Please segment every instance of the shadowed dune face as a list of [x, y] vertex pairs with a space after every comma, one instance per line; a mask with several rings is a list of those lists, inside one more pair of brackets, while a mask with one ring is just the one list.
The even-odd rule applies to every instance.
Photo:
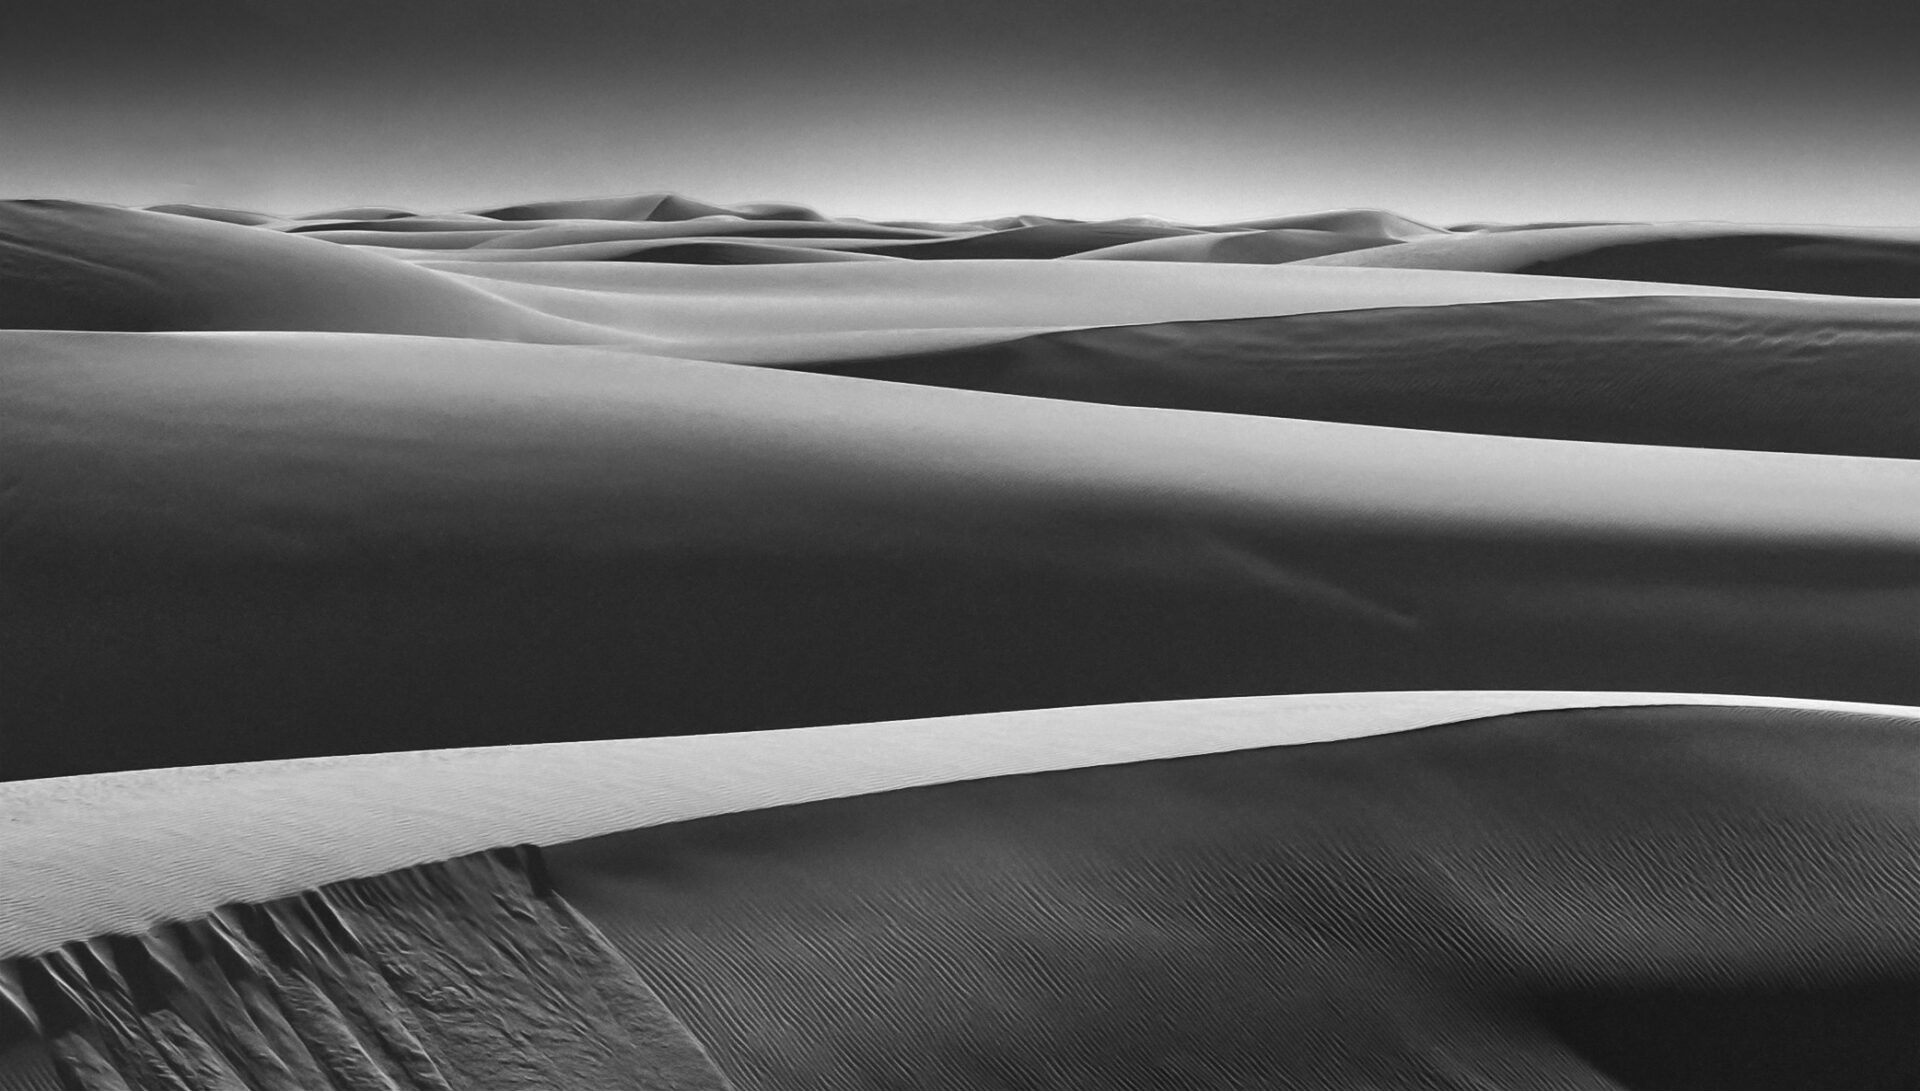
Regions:
[[1674, 284], [1711, 285], [1810, 294], [1907, 299], [1920, 295], [1920, 232], [1900, 230], [1741, 227], [1733, 224], [1547, 224], [1428, 234], [1389, 250], [1341, 253], [1308, 260], [1324, 265], [1475, 270]]
[[1517, 1086], [1722, 1091], [1744, 1088], [1890, 1089], [1920, 1080], [1912, 1017], [1920, 1008], [1920, 811], [1911, 792], [1920, 757], [1912, 720], [1783, 710], [1672, 708], [1541, 712], [1362, 740], [972, 782], [708, 819], [558, 847], [547, 854], [559, 892], [609, 934], [743, 1089], [797, 1086], [890, 1087], [907, 1071], [917, 1087], [1035, 1086], [1101, 1088]]
[[938, 353], [807, 366], [809, 370], [864, 378], [1059, 399], [1478, 433], [1608, 442], [1907, 458], [1920, 454], [1920, 344], [1909, 307], [1823, 300], [1640, 298], [1549, 300], [1422, 308], [1361, 310], [1270, 318], [1077, 330]]
[[1757, 234], [1719, 238], [1674, 240], [1603, 247], [1585, 254], [1538, 262], [1515, 270], [1522, 273], [1624, 280], [1651, 280], [1833, 295], [1920, 298], [1920, 243]]

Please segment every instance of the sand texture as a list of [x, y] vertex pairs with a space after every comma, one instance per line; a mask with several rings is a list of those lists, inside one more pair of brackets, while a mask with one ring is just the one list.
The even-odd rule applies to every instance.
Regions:
[[1432, 224], [1364, 208], [1212, 224], [1047, 217], [873, 222], [780, 203], [726, 206], [654, 193], [431, 213], [373, 205], [298, 216], [180, 204], [142, 210], [46, 199], [0, 205], [0, 1091], [487, 1088], [864, 1089], [1565, 1088], [1598, 1091], [1872, 1091], [1920, 1084], [1920, 625], [1920, 231], [1710, 223]]

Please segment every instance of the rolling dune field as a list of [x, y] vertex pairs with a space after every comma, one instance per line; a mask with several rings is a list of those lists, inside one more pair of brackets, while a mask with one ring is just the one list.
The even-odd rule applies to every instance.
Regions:
[[0, 204], [0, 1091], [624, 1087], [696, 1091], [1285, 1088], [1876, 1091], [1920, 1084], [1920, 363], [1920, 231], [1720, 223], [1431, 224], [1363, 208], [1201, 225], [1154, 218], [861, 221], [790, 204], [722, 205], [654, 193], [431, 213], [371, 205], [296, 217], [203, 205]]

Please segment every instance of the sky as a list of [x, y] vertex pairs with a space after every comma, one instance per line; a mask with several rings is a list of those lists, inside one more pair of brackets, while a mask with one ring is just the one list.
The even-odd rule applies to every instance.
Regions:
[[671, 191], [714, 202], [790, 201], [853, 217], [959, 219], [1030, 212], [1078, 218], [1149, 215], [1201, 223], [1345, 207], [1387, 208], [1429, 222], [1630, 219], [1920, 225], [1920, 68], [1911, 58], [1920, 16], [1883, 4], [1700, 0], [336, 0], [63, 0], [11, 18], [0, 40], [0, 195], [148, 204], [188, 201], [296, 215], [363, 203], [446, 211], [553, 198]]

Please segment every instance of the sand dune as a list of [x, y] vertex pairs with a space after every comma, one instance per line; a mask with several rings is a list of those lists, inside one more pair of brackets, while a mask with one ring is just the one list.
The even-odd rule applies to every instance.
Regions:
[[[1322, 694], [1048, 709], [986, 715], [698, 736], [443, 750], [150, 770], [16, 782], [0, 796], [0, 858], [18, 880], [1, 895], [0, 959], [35, 954], [99, 934], [142, 932], [165, 921], [198, 917], [224, 904], [265, 902], [331, 883], [515, 844], [553, 845], [627, 830], [925, 785], [1272, 747], [1323, 744], [1538, 710], [1620, 706], [1784, 708], [1902, 717], [1910, 708], [1788, 699], [1684, 694], [1444, 691]], [[272, 818], [235, 826], [235, 814]]]
[[636, 831], [554, 850], [547, 857], [559, 892], [607, 933], [741, 1088], [892, 1086], [902, 1071], [923, 1087], [1038, 1086], [1081, 1088], [1253, 1087], [1897, 1088], [1920, 1077], [1912, 1017], [1920, 1000], [1920, 817], [1915, 719], [1664, 707], [1510, 716], [1367, 740], [947, 785]]
[[63, 202], [7, 202], [0, 211], [0, 328], [144, 331], [266, 329], [397, 333], [566, 342], [590, 339], [566, 323], [512, 305], [451, 280], [399, 262], [379, 260], [350, 250], [240, 226], [181, 216]]
[[1409, 268], [1464, 269], [1663, 283], [1705, 284], [1818, 294], [1907, 298], [1920, 297], [1920, 231], [1773, 227], [1684, 223], [1556, 226], [1456, 235], [1425, 236], [1389, 250], [1345, 253], [1307, 259], [1317, 264]]
[[1307, 270], [1294, 265], [1211, 264], [1178, 266], [1155, 262], [1050, 262], [1007, 259], [940, 262], [865, 262], [803, 267], [715, 268], [605, 261], [475, 260], [476, 251], [426, 258], [416, 264], [544, 315], [597, 327], [608, 341], [621, 338], [645, 351], [680, 357], [760, 364], [806, 363], [998, 343], [1032, 333], [1157, 322], [1264, 317], [1378, 308], [1535, 300], [1663, 296], [1794, 298], [1711, 286], [1660, 286], [1656, 293], [1643, 284], [1423, 270]]
[[[1651, 294], [1644, 284], [1541, 277], [1468, 275], [1448, 270], [1317, 270], [1210, 263], [1194, 270], [1134, 262], [1062, 263], [1011, 258], [913, 262], [821, 261], [816, 250], [764, 268], [706, 268], [651, 261], [574, 260], [579, 254], [545, 255], [541, 249], [474, 250], [473, 244], [549, 229], [522, 225], [479, 233], [461, 229], [472, 219], [379, 221], [381, 246], [342, 245], [314, 232], [298, 236], [190, 217], [61, 202], [17, 202], [0, 206], [7, 288], [0, 295], [0, 328], [132, 331], [265, 330], [390, 333], [551, 344], [604, 344], [652, 354], [753, 363], [824, 361], [994, 343], [1037, 332], [1148, 322], [1271, 316], [1357, 308]], [[1706, 286], [1661, 289], [1661, 294], [1764, 295]], [[748, 238], [764, 250], [778, 237], [707, 235], [710, 244]], [[600, 238], [598, 225], [549, 237], [556, 241]], [[837, 237], [845, 225], [807, 222], [804, 228]]]
[[1405, 687], [1705, 690], [1920, 702], [1911, 671], [1920, 466], [1903, 460], [1572, 443], [1060, 402], [563, 348], [359, 334], [6, 334], [0, 453], [19, 481], [7, 496], [12, 607], [0, 619], [9, 670], [16, 776], [363, 750], [723, 730], [1124, 700]]
[[1920, 994], [1919, 870], [1920, 480], [1913, 231], [1693, 224], [1433, 224], [1360, 208], [1214, 224], [1020, 215], [966, 222], [861, 220], [779, 202], [728, 206], [649, 193], [436, 213], [370, 205], [294, 217], [182, 204], [139, 210], [56, 201], [0, 203], [0, 994], [0, 1091], [478, 1088], [1487, 1087], [1864, 1091], [1920, 1081], [1910, 1025]]
[[[883, 1087], [906, 1066], [932, 1087], [1046, 1081], [1083, 1087], [1491, 1079], [1569, 1086], [1796, 1087], [1823, 1071], [1840, 1087], [1881, 1087], [1918, 1071], [1902, 1014], [1920, 987], [1914, 919], [1884, 911], [1919, 894], [1920, 814], [1912, 800], [1920, 710], [1697, 695], [1454, 693], [1336, 695], [1078, 709], [725, 736], [390, 755], [84, 777], [13, 785], [0, 853], [35, 894], [5, 916], [11, 1003], [51, 1037], [52, 1056], [18, 1055], [5, 1085], [75, 1063], [93, 1041], [124, 1075], [143, 1040], [85, 1012], [127, 987], [143, 1012], [177, 1011], [232, 1062], [276, 1052], [227, 1043], [203, 1008], [235, 973], [191, 952], [232, 944], [310, 1042], [331, 1024], [288, 999], [300, 987], [329, 989], [349, 1021], [386, 1015], [407, 1024], [417, 1067], [454, 1071], [504, 1059], [491, 1039], [440, 1029], [450, 1017], [549, 1028], [517, 1064], [577, 1067], [591, 1057], [623, 1056], [627, 1072], [674, 1068], [680, 1085]], [[415, 976], [475, 972], [489, 947], [549, 952], [493, 969], [480, 995], [432, 1003]], [[481, 844], [549, 845], [530, 878], [533, 902], [491, 863], [436, 866]], [[595, 1022], [593, 995], [612, 987], [629, 1013]], [[75, 942], [105, 931], [135, 936], [103, 948]], [[50, 999], [63, 974], [81, 1009]], [[1815, 1026], [1818, 1044], [1776, 1040]]]
[[823, 373], [1038, 397], [1465, 432], [1591, 441], [1909, 458], [1920, 457], [1920, 370], [1913, 366], [1914, 318], [1909, 306], [1820, 298], [1613, 297], [1337, 311], [1272, 318], [1149, 324], [1058, 332], [934, 353], [801, 365]]
[[1322, 212], [1294, 214], [1214, 225], [1212, 231], [1262, 230], [1318, 230], [1386, 240], [1403, 240], [1444, 233], [1445, 229], [1384, 210], [1376, 209], [1341, 209]]
[[1276, 229], [1185, 235], [1126, 243], [1076, 253], [1071, 256], [1084, 260], [1188, 261], [1254, 264], [1277, 264], [1390, 244], [1394, 239], [1314, 229]]
[[635, 196], [548, 201], [487, 210], [482, 214], [490, 218], [508, 221], [571, 219], [647, 221], [673, 221], [720, 215], [752, 219], [820, 219], [820, 214], [803, 206], [777, 203], [758, 203], [731, 207], [715, 205], [669, 192]]

